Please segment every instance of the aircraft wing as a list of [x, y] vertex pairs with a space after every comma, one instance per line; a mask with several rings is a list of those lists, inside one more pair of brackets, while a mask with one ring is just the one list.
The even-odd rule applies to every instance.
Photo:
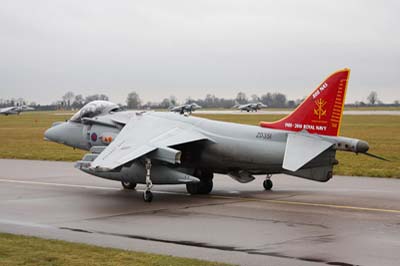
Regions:
[[109, 171], [159, 149], [164, 150], [171, 146], [210, 139], [191, 127], [178, 121], [173, 121], [158, 117], [145, 114], [140, 116], [132, 117], [110, 145], [105, 148], [91, 164], [91, 168], [100, 171]]
[[323, 152], [329, 148], [334, 144], [322, 139], [317, 136], [311, 134], [297, 133], [289, 133], [287, 139], [286, 148], [284, 156], [283, 164], [283, 168], [294, 172], [298, 170], [311, 160], [315, 158]]
[[0, 113], [5, 114], [9, 114], [16, 113], [16, 108], [15, 106], [13, 107], [5, 107], [7, 108], [0, 109]]
[[180, 112], [184, 107], [185, 109], [185, 105], [178, 105], [180, 106], [175, 106], [171, 108], [170, 107], [170, 111], [175, 112]]

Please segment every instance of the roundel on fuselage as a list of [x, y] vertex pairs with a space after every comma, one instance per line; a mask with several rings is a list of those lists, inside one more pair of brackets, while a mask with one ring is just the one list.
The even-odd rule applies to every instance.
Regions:
[[94, 142], [96, 142], [98, 137], [96, 133], [94, 131], [91, 135], [91, 140]]

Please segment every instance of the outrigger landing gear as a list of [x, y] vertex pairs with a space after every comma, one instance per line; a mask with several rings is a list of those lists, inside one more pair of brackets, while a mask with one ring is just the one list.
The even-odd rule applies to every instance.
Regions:
[[151, 165], [152, 167], [151, 160], [148, 158], [145, 159], [146, 177], [146, 189], [143, 194], [143, 198], [145, 202], [151, 202], [153, 198], [153, 193], [152, 195], [151, 189], [153, 185], [151, 179]]
[[272, 175], [271, 174], [267, 174], [266, 178], [263, 183], [263, 186], [265, 190], [271, 190], [273, 186], [273, 182], [271, 180]]

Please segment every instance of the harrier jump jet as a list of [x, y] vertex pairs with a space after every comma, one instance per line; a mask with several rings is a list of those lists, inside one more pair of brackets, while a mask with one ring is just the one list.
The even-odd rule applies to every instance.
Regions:
[[67, 122], [56, 123], [45, 132], [45, 139], [66, 145], [91, 151], [76, 163], [76, 167], [85, 172], [96, 176], [121, 182], [125, 189], [134, 189], [137, 183], [146, 184], [146, 189], [142, 197], [149, 203], [153, 197], [151, 190], [153, 184], [186, 184], [187, 191], [191, 194], [207, 194], [212, 191], [214, 173], [226, 174], [241, 183], [251, 182], [255, 179], [254, 175], [265, 175], [264, 188], [269, 191], [272, 187], [271, 175], [281, 173], [321, 182], [325, 182], [332, 178], [333, 166], [339, 163], [335, 157], [337, 151], [344, 151], [375, 156], [367, 153], [369, 147], [367, 142], [357, 139], [339, 136], [346, 90], [348, 82], [350, 69], [343, 69], [332, 74], [317, 87], [304, 101], [299, 107], [286, 117], [276, 122], [261, 122], [260, 126], [254, 126], [216, 121], [195, 117], [162, 112], [153, 112], [137, 113], [130, 111], [123, 111], [115, 104], [104, 101], [95, 101], [87, 104]]
[[181, 114], [188, 113], [190, 114], [196, 110], [203, 108], [199, 105], [195, 103], [189, 103], [191, 104], [187, 104], [171, 107], [169, 110], [172, 112], [176, 112]]
[[21, 112], [26, 111], [30, 111], [35, 110], [34, 108], [24, 105], [20, 106], [16, 106], [8, 107], [0, 109], [0, 114], [6, 115], [6, 116], [14, 114], [19, 115]]
[[252, 111], [256, 112], [261, 109], [264, 108], [268, 107], [267, 106], [260, 102], [256, 103], [251, 103], [239, 105], [236, 105], [232, 108], [236, 108], [240, 110], [241, 111], [254, 112]]

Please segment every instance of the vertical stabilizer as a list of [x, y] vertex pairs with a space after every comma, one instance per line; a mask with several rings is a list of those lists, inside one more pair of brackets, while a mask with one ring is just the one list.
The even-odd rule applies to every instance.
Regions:
[[275, 122], [260, 122], [261, 127], [293, 131], [300, 131], [305, 130], [309, 132], [324, 135], [335, 136], [339, 135], [348, 81], [350, 73], [350, 69], [342, 69], [332, 74], [315, 89], [294, 111], [284, 118]]

